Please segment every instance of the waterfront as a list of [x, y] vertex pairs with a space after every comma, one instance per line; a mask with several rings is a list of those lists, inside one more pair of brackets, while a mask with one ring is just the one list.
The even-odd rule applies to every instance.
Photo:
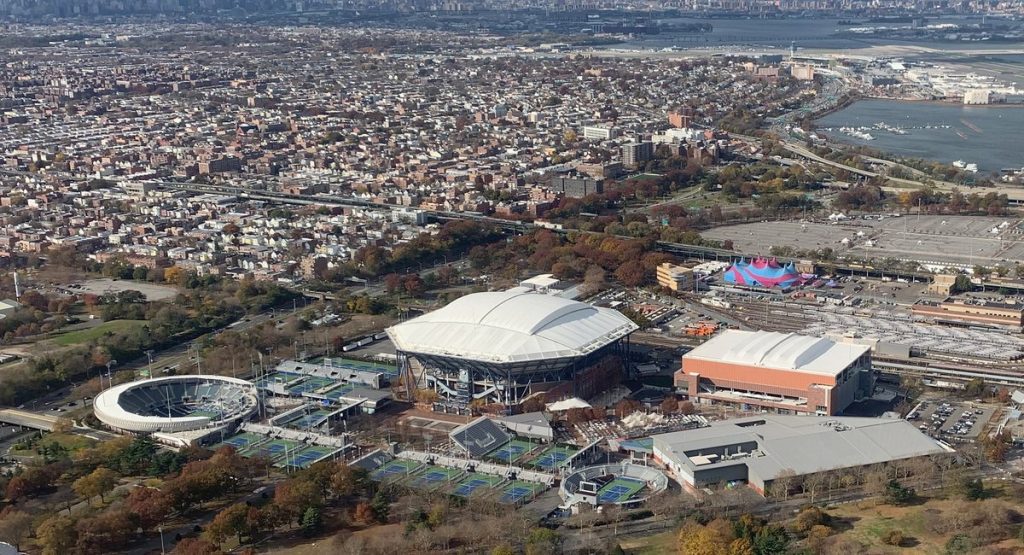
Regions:
[[[1021, 168], [1024, 164], [1024, 158], [1017, 135], [1024, 126], [1024, 106], [972, 106], [927, 102], [911, 102], [884, 100], [863, 100], [819, 120], [816, 125], [832, 139], [851, 144], [861, 144], [907, 157], [921, 158], [951, 163], [957, 160], [977, 164], [980, 172], [985, 174], [1004, 168]], [[841, 132], [838, 128], [853, 128], [857, 134], [869, 133], [874, 139], [868, 140], [852, 136], [849, 132]], [[899, 129], [903, 134], [879, 128], [880, 123]]]
[[[639, 36], [625, 42], [607, 46], [614, 49], [643, 49], [711, 47], [733, 45], [751, 45], [763, 47], [789, 47], [792, 42], [801, 48], [820, 49], [857, 49], [883, 44], [926, 46], [940, 50], [951, 49], [963, 49], [967, 50], [993, 46], [985, 43], [916, 41], [910, 42], [880, 38], [848, 36], [837, 36], [850, 28], [838, 24], [839, 18], [828, 17], [811, 19], [797, 18], [764, 19], [750, 18], [700, 18], [684, 17], [663, 19], [658, 21], [668, 24], [684, 25], [701, 23], [711, 25], [714, 29], [708, 33], [670, 32], [653, 35]], [[952, 16], [954, 17], [928, 18], [930, 23], [977, 23], [981, 18]]]

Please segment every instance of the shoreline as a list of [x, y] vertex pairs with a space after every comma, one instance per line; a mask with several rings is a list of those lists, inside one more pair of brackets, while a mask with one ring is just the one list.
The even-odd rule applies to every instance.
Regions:
[[939, 100], [907, 99], [903, 99], [875, 96], [862, 96], [856, 100], [872, 100], [914, 104], [931, 105], [970, 108], [988, 108], [1011, 109], [1019, 109], [1024, 108], [1024, 103], [1015, 103], [1017, 104], [1005, 103], [975, 104], [965, 104], [958, 102]]

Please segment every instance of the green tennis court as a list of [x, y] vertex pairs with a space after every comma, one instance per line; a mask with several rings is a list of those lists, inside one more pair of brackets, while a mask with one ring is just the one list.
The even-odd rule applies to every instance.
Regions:
[[460, 477], [464, 472], [463, 470], [454, 468], [435, 466], [425, 468], [413, 476], [409, 482], [409, 486], [416, 489], [433, 490], [438, 488]]
[[462, 479], [452, 490], [452, 494], [459, 497], [467, 498], [479, 491], [493, 488], [505, 480], [499, 476], [476, 473], [471, 473]]
[[597, 500], [599, 504], [610, 503], [620, 503], [628, 500], [645, 487], [646, 483], [636, 479], [624, 477], [617, 477], [607, 484], [598, 491]]
[[534, 448], [534, 445], [526, 441], [514, 439], [485, 455], [485, 458], [507, 464], [517, 461]]
[[370, 477], [376, 481], [389, 481], [399, 479], [413, 473], [420, 467], [421, 463], [405, 459], [394, 459], [371, 472]]
[[570, 447], [560, 446], [555, 445], [546, 449], [542, 453], [530, 460], [527, 464], [534, 467], [545, 471], [549, 471], [553, 470], [569, 459], [579, 451]]
[[538, 483], [515, 480], [503, 488], [498, 501], [505, 504], [519, 504], [527, 502], [537, 495], [545, 490], [546, 486]]

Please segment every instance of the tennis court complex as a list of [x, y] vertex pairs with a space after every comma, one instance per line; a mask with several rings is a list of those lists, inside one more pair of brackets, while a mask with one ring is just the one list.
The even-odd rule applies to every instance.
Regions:
[[296, 441], [285, 439], [272, 439], [267, 442], [251, 446], [240, 452], [243, 456], [249, 457], [260, 456], [265, 456], [274, 461], [284, 457], [287, 453], [296, 452], [305, 445]]
[[507, 464], [517, 461], [534, 448], [534, 445], [523, 440], [513, 439], [486, 455], [485, 458]]
[[392, 481], [400, 479], [412, 474], [421, 466], [421, 463], [405, 459], [394, 459], [371, 472], [370, 477], [376, 481]]
[[490, 490], [505, 480], [499, 476], [476, 473], [471, 473], [462, 479], [452, 490], [452, 494], [459, 497], [467, 498], [475, 493], [481, 493], [486, 490]]
[[501, 494], [498, 501], [505, 504], [519, 504], [527, 502], [540, 493], [544, 491], [545, 486], [537, 483], [515, 480], [510, 483], [501, 490]]
[[311, 392], [321, 389], [336, 383], [336, 380], [324, 377], [316, 376], [311, 376], [298, 383], [287, 387], [286, 391], [291, 395], [300, 395], [304, 393]]
[[460, 469], [436, 466], [431, 466], [423, 469], [412, 477], [408, 484], [411, 488], [426, 490], [435, 490], [459, 478], [465, 472]]
[[289, 452], [279, 466], [297, 468], [302, 469], [307, 468], [322, 459], [329, 456], [338, 449], [329, 448], [329, 447], [310, 445], [296, 452]]
[[246, 432], [241, 433], [225, 439], [220, 443], [212, 447], [214, 451], [224, 446], [231, 446], [238, 450], [243, 450], [262, 441], [264, 437], [257, 434]]
[[578, 452], [575, 448], [553, 445], [545, 450], [540, 454], [529, 461], [528, 465], [544, 471], [551, 471], [555, 469]]
[[597, 500], [599, 504], [614, 503], [620, 503], [628, 500], [643, 489], [647, 485], [642, 481], [620, 476], [611, 481], [599, 490]]
[[325, 422], [332, 411], [322, 409], [318, 409], [307, 413], [298, 413], [288, 420], [279, 423], [281, 425], [302, 430], [317, 427]]
[[286, 385], [301, 379], [304, 375], [285, 372], [273, 372], [260, 379], [255, 382], [258, 388], [265, 388], [268, 384], [277, 383]]

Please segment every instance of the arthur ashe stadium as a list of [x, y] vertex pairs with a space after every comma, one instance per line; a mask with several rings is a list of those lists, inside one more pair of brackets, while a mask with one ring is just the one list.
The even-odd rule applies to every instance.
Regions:
[[387, 332], [395, 346], [403, 372], [422, 378], [421, 384], [437, 392], [439, 399], [436, 409], [461, 412], [473, 401], [515, 405], [534, 392], [555, 390], [566, 395], [591, 395], [601, 389], [611, 373], [622, 373], [621, 355], [628, 347], [628, 336], [639, 328], [619, 311], [545, 294], [512, 290], [471, 294], [460, 298], [440, 309], [389, 328]]
[[245, 380], [216, 376], [185, 375], [141, 380], [118, 385], [105, 390], [94, 399], [94, 413], [99, 420], [116, 430], [134, 433], [154, 433], [173, 434], [225, 427], [236, 424], [252, 415], [258, 408], [259, 403], [255, 386]]

